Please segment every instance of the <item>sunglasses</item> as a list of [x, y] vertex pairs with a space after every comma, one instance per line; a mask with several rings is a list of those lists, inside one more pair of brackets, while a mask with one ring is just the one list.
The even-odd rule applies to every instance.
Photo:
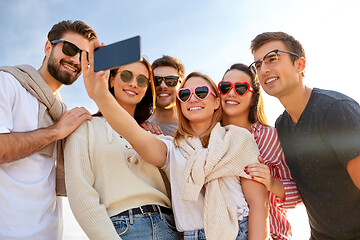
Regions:
[[[124, 70], [120, 72], [120, 77], [122, 81], [126, 83], [131, 81], [132, 80], [134, 75], [131, 71], [127, 70]], [[137, 85], [142, 88], [146, 88], [147, 87], [149, 83], [149, 79], [145, 76], [141, 74], [136, 77]]]
[[218, 89], [221, 94], [223, 95], [227, 94], [231, 91], [232, 87], [238, 95], [242, 96], [249, 92], [250, 91], [254, 93], [255, 93], [254, 89], [252, 88], [248, 82], [237, 82], [234, 84], [230, 82], [226, 81], [220, 81], [218, 85]]
[[59, 43], [63, 43], [62, 50], [63, 53], [68, 56], [72, 57], [80, 53], [80, 62], [81, 60], [81, 52], [84, 51], [85, 51], [87, 55], [87, 60], [88, 58], [88, 52], [79, 48], [74, 44], [70, 42], [63, 40], [54, 40], [50, 43], [54, 45]]
[[202, 100], [203, 100], [207, 99], [210, 94], [212, 94], [216, 97], [217, 97], [213, 90], [208, 86], [206, 85], [201, 85], [203, 86], [198, 86], [193, 90], [189, 88], [183, 88], [179, 89], [178, 94], [177, 92], [177, 97], [180, 102], [184, 103], [188, 101], [191, 97], [193, 93], [197, 99]]
[[167, 86], [170, 87], [174, 87], [176, 86], [178, 82], [180, 77], [178, 76], [167, 76], [163, 77], [159, 76], [155, 76], [155, 86], [160, 86], [162, 81], [164, 81]]

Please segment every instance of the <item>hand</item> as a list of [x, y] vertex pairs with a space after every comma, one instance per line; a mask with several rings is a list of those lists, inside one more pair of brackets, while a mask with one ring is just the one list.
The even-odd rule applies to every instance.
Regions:
[[251, 164], [245, 167], [245, 173], [246, 173], [251, 176], [252, 179], [265, 185], [266, 189], [270, 192], [273, 185], [273, 179], [271, 175], [270, 170], [268, 166], [264, 164], [264, 162], [261, 156], [258, 157], [260, 163], [257, 163]]
[[91, 114], [83, 107], [76, 107], [64, 113], [64, 114], [58, 122], [50, 128], [56, 129], [58, 134], [56, 139], [62, 139], [68, 136], [69, 135], [78, 128], [78, 126], [86, 120], [91, 120], [92, 118]]
[[142, 123], [139, 125], [147, 131], [150, 131], [151, 133], [156, 134], [158, 135], [163, 134], [163, 133], [160, 127], [156, 124], [151, 122], [146, 121]]
[[[87, 61], [82, 61], [81, 64], [83, 75], [84, 83], [89, 97], [96, 101], [96, 99], [100, 99], [107, 94], [111, 94], [108, 89], [108, 85], [110, 70], [94, 72], [94, 49], [104, 45], [105, 44], [100, 45], [97, 39], [90, 41], [89, 58], [89, 66]], [[82, 55], [82, 59], [86, 59], [86, 54], [83, 50]]]

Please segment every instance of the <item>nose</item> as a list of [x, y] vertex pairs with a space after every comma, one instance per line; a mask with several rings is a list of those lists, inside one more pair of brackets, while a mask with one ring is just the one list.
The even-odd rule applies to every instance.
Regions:
[[233, 86], [228, 93], [229, 96], [233, 96], [237, 93], [235, 93], [235, 89]]
[[261, 67], [257, 72], [258, 75], [264, 74], [268, 74], [270, 72], [269, 65], [264, 63], [263, 61]]
[[70, 57], [73, 62], [77, 64], [80, 64], [81, 60], [81, 52], [79, 52], [73, 56]]
[[168, 86], [166, 85], [164, 80], [163, 79], [158, 87], [165, 88]]
[[138, 86], [136, 76], [132, 76], [132, 78], [129, 83], [130, 86], [137, 87]]
[[195, 95], [195, 93], [191, 93], [190, 99], [187, 101], [191, 102], [198, 101], [198, 99]]

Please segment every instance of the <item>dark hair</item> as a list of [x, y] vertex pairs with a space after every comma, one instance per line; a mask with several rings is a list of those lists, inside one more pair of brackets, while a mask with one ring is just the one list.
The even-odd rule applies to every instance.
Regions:
[[[144, 96], [139, 103], [138, 102], [135, 109], [134, 118], [137, 122], [139, 124], [143, 122], [149, 118], [153, 112], [155, 104], [156, 97], [155, 90], [154, 81], [154, 77], [152, 69], [149, 63], [143, 57], [140, 61], [140, 62], [145, 65], [145, 66], [149, 72], [149, 81], [150, 79], [149, 85]], [[114, 69], [109, 72], [111, 73], [110, 74], [108, 84], [109, 90], [111, 94], [115, 97], [114, 89], [110, 84], [110, 78], [117, 74], [118, 69]], [[99, 111], [95, 114], [92, 115], [94, 116], [103, 116], [99, 109]]]
[[158, 67], [165, 66], [167, 66], [172, 67], [176, 69], [181, 79], [184, 79], [185, 75], [185, 69], [183, 64], [177, 59], [173, 57], [167, 55], [163, 55], [162, 57], [157, 59], [153, 62], [151, 66], [153, 70]]
[[[178, 128], [174, 136], [174, 142], [177, 146], [179, 140], [186, 137], [191, 137], [196, 136], [195, 132], [191, 128], [189, 121], [183, 114], [181, 110], [180, 101], [176, 98], [176, 107], [178, 118]], [[218, 109], [215, 110], [212, 118], [212, 122], [208, 130], [199, 137], [201, 140], [203, 147], [207, 147], [209, 142], [211, 132], [217, 123], [220, 122], [222, 115], [222, 108], [220, 104]], [[199, 77], [205, 79], [210, 84], [212, 89], [216, 95], [216, 98], [219, 98], [221, 96], [217, 90], [217, 86], [210, 77], [201, 73], [197, 72], [192, 72], [187, 76], [181, 84], [180, 88], [184, 86], [188, 79], [192, 77]]]
[[51, 41], [60, 39], [65, 33], [70, 32], [78, 33], [78, 34], [82, 35], [89, 40], [91, 40], [97, 38], [97, 34], [95, 32], [92, 28], [82, 21], [76, 20], [77, 21], [65, 20], [54, 25], [51, 29], [48, 34], [48, 40]]
[[250, 84], [252, 88], [253, 88], [255, 92], [253, 95], [253, 103], [250, 107], [248, 119], [251, 123], [259, 122], [263, 125], [268, 125], [268, 122], [265, 113], [264, 106], [260, 84], [256, 76], [252, 72], [247, 65], [239, 63], [236, 63], [231, 66], [224, 74], [223, 79], [228, 72], [232, 70], [237, 70], [241, 71], [245, 73], [251, 78], [251, 82]]

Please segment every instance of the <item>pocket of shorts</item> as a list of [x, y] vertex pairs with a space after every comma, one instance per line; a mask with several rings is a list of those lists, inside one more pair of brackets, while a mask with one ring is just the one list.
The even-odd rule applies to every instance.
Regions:
[[121, 220], [117, 220], [113, 221], [113, 225], [114, 225], [116, 231], [120, 237], [125, 235], [129, 228], [129, 224], [127, 219], [119, 219]]

